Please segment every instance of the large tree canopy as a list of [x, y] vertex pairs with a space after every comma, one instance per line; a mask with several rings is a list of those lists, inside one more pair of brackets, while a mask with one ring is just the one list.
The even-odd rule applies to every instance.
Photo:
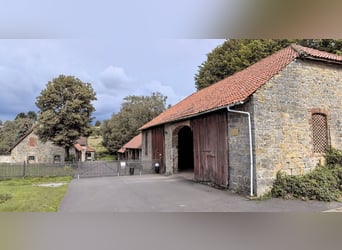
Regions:
[[219, 81], [233, 74], [246, 68], [252, 64], [270, 55], [279, 50], [288, 46], [293, 43], [296, 43], [304, 46], [342, 55], [342, 40], [322, 39], [291, 40], [287, 39], [278, 40], [266, 39], [257, 40], [251, 39], [239, 39], [241, 40], [232, 39], [226, 41], [221, 45], [217, 47], [208, 54], [207, 55], [207, 60], [202, 63], [199, 67], [199, 71], [195, 76], [195, 83], [197, 90], [199, 90]]
[[103, 143], [106, 148], [112, 153], [116, 152], [119, 149], [133, 137], [138, 134], [138, 130], [141, 126], [155, 117], [165, 110], [166, 101], [167, 97], [163, 96], [160, 92], [152, 93], [152, 96], [134, 96], [134, 95], [125, 97], [121, 106], [120, 112], [114, 114], [110, 120], [106, 120], [102, 123], [101, 128], [102, 133], [103, 137]]
[[60, 76], [47, 83], [46, 87], [37, 98], [36, 105], [40, 110], [38, 119], [39, 125], [36, 132], [39, 137], [43, 142], [51, 141], [56, 145], [65, 147], [68, 159], [69, 156], [69, 149], [78, 138], [82, 136], [89, 136], [91, 132], [92, 113], [95, 109], [92, 104], [92, 101], [96, 100], [96, 95], [90, 83], [84, 83], [76, 77], [60, 75]]

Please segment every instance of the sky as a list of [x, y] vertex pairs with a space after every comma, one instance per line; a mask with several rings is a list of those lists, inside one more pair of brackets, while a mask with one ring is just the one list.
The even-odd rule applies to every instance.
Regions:
[[155, 0], [127, 0], [123, 1], [109, 0], [86, 1], [76, 0], [61, 0], [57, 1], [41, 0], [2, 0], [3, 4], [0, 13], [0, 121], [13, 120], [19, 112], [38, 111], [35, 105], [36, 99], [49, 81], [61, 74], [74, 76], [85, 82], [91, 83], [97, 95], [97, 101], [92, 102], [96, 110], [93, 115], [95, 121], [109, 119], [114, 112], [118, 112], [123, 98], [129, 95], [148, 95], [157, 91], [168, 97], [167, 104], [174, 104], [195, 91], [194, 75], [197, 73], [199, 65], [206, 60], [206, 54], [223, 42], [222, 38], [208, 39], [201, 37], [197, 39], [186, 34], [203, 22], [208, 5], [208, 0], [165, 1]]
[[95, 120], [109, 119], [114, 112], [118, 112], [123, 98], [129, 95], [148, 95], [157, 91], [168, 97], [167, 104], [174, 104], [195, 91], [194, 75], [198, 72], [198, 66], [206, 60], [206, 55], [214, 48], [225, 41], [218, 39], [188, 39], [148, 38], [132, 39], [126, 38], [118, 39], [104, 38], [96, 39], [84, 38], [80, 39], [0, 39], [0, 117], [1, 121], [13, 120], [19, 112], [38, 111], [34, 103], [48, 82], [62, 74], [75, 76], [84, 82], [91, 83], [97, 95], [97, 101], [93, 102], [96, 111], [94, 112]]
[[198, 68], [206, 59], [206, 55], [227, 38], [307, 38], [319, 37], [340, 38], [342, 34], [340, 29], [341, 17], [340, 13], [341, 1], [329, 5], [322, 1], [302, 0], [300, 5], [294, 0], [281, 1], [265, 0], [129, 0], [122, 1], [113, 0], [1, 0], [0, 17], [0, 117], [1, 121], [12, 120], [19, 112], [37, 111], [35, 104], [36, 98], [48, 82], [61, 74], [74, 76], [85, 82], [91, 83], [99, 99], [93, 103], [96, 109], [95, 120], [109, 119], [114, 112], [118, 112], [123, 98], [129, 95], [148, 95], [157, 90], [168, 97], [167, 103], [172, 105], [195, 91], [194, 75], [198, 72]]

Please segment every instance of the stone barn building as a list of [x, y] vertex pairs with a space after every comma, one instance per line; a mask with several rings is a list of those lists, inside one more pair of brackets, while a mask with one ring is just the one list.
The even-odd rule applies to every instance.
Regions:
[[254, 195], [261, 195], [269, 190], [279, 170], [292, 174], [302, 174], [315, 167], [322, 159], [325, 149], [331, 146], [342, 150], [342, 56], [328, 53], [296, 45], [291, 45], [231, 76], [189, 96], [167, 110], [140, 128], [142, 135], [142, 160], [151, 160], [160, 161], [162, 173], [172, 174], [189, 169], [194, 170], [194, 179], [198, 181], [209, 182], [222, 187]]
[[[50, 141], [44, 143], [40, 141], [38, 136], [34, 132], [34, 127], [15, 143], [9, 151], [10, 155], [0, 157], [0, 162], [4, 158], [3, 162], [10, 163], [25, 163], [29, 164], [52, 163], [60, 163], [64, 164], [65, 160], [65, 151], [64, 147], [59, 146], [55, 145]], [[74, 147], [70, 148], [70, 156], [74, 155], [75, 161], [86, 161], [95, 160], [95, 150], [87, 145], [87, 138], [82, 137], [74, 143]]]
[[28, 133], [21, 138], [15, 143], [10, 150], [11, 159], [10, 163], [22, 163], [24, 162], [28, 164], [39, 163], [63, 163], [65, 158], [65, 148], [61, 147], [55, 145], [51, 142], [42, 143], [39, 138], [34, 132], [34, 128], [32, 128]]

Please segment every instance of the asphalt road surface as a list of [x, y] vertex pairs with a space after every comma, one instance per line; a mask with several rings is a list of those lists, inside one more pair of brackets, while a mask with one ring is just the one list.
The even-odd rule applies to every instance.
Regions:
[[324, 211], [336, 209], [342, 207], [342, 203], [332, 202], [305, 201], [293, 200], [271, 199], [262, 201], [260, 200], [251, 200], [243, 196], [238, 195], [226, 190], [221, 190], [202, 184], [190, 180], [179, 175], [165, 176], [150, 174], [152, 175], [90, 178], [78, 179], [74, 179], [70, 184], [66, 195], [62, 201], [59, 208], [59, 212], [295, 212]]

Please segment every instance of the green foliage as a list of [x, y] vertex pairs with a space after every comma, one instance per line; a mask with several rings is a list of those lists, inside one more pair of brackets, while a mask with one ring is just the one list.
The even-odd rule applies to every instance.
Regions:
[[117, 160], [117, 157], [115, 155], [108, 153], [101, 153], [95, 157], [97, 158], [95, 159], [102, 161], [113, 161]]
[[340, 200], [342, 192], [342, 166], [338, 163], [341, 159], [342, 152], [335, 149], [327, 152], [327, 166], [318, 166], [308, 174], [296, 176], [290, 175], [280, 172], [278, 172], [271, 191], [272, 197], [291, 198], [296, 198], [325, 201], [336, 201]]
[[103, 139], [103, 144], [111, 153], [115, 153], [119, 149], [126, 143], [136, 135], [138, 134], [138, 130], [141, 126], [155, 117], [165, 110], [166, 101], [167, 97], [163, 96], [162, 94], [157, 92], [152, 94], [151, 96], [129, 96], [125, 97], [121, 106], [120, 112], [113, 115], [111, 119], [103, 121], [101, 128]]
[[7, 154], [10, 149], [22, 136], [26, 134], [33, 125], [33, 121], [27, 118], [17, 118], [13, 121], [6, 121], [3, 126], [3, 127], [0, 128], [0, 153], [3, 154]]
[[90, 83], [84, 83], [73, 76], [67, 76], [61, 75], [48, 82], [46, 87], [37, 98], [36, 105], [40, 110], [39, 120], [39, 126], [36, 132], [42, 142], [51, 141], [58, 146], [62, 146], [66, 148], [67, 157], [68, 159], [68, 150], [79, 137], [84, 136], [88, 136], [92, 133], [91, 126], [92, 119], [91, 114], [95, 109], [91, 102], [96, 100], [96, 95]]
[[110, 153], [107, 148], [103, 146], [103, 137], [99, 135], [94, 135], [94, 134], [88, 138], [88, 145], [95, 149], [96, 151], [96, 155], [95, 153], [96, 160], [106, 160], [110, 161], [115, 160], [115, 156], [111, 154]]
[[101, 135], [101, 127], [99, 126], [94, 126], [91, 128], [92, 130], [91, 136], [98, 137], [102, 136]]
[[26, 115], [24, 112], [20, 112], [15, 118], [15, 120], [19, 119], [23, 119], [26, 118], [34, 122], [35, 121], [37, 120], [37, 114], [33, 111], [29, 111], [29, 113], [28, 111]]
[[333, 148], [328, 150], [327, 151], [325, 155], [326, 163], [328, 165], [334, 165], [338, 164], [338, 165], [342, 166], [342, 151]]
[[241, 40], [231, 39], [226, 41], [221, 45], [212, 50], [207, 56], [207, 60], [200, 65], [198, 73], [195, 76], [195, 83], [197, 90], [199, 90], [219, 81], [233, 74], [246, 68], [252, 64], [270, 55], [279, 50], [288, 46], [293, 43], [301, 44], [301, 45], [341, 55], [342, 53], [342, 39], [338, 40], [328, 39], [317, 39], [293, 40], [283, 39], [279, 40], [265, 39], [258, 40], [252, 39], [239, 39]]

